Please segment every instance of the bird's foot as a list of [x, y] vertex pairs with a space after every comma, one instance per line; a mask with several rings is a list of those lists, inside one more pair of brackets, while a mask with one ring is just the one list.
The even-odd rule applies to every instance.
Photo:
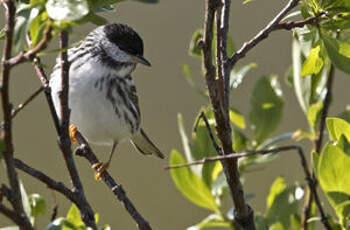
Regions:
[[76, 126], [72, 124], [72, 125], [69, 126], [69, 135], [72, 142], [73, 143], [77, 143], [77, 140], [75, 136], [76, 136], [77, 128]]
[[101, 162], [99, 162], [94, 164], [93, 163], [92, 168], [96, 170], [95, 173], [94, 178], [95, 176], [95, 180], [100, 180], [102, 176], [102, 174], [105, 170], [106, 171], [109, 166], [109, 162], [105, 163]]

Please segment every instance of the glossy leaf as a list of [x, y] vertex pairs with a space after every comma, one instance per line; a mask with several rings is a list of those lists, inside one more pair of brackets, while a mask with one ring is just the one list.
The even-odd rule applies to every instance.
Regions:
[[323, 37], [323, 41], [328, 54], [333, 64], [338, 68], [346, 73], [350, 74], [350, 44], [340, 40], [332, 38], [332, 37], [325, 35]]
[[309, 55], [303, 65], [301, 71], [301, 76], [303, 77], [308, 75], [317, 74], [320, 72], [324, 64], [324, 62], [321, 53], [321, 46], [319, 43], [318, 45], [311, 49]]
[[326, 121], [327, 126], [330, 136], [333, 141], [339, 140], [339, 138], [343, 135], [346, 137], [349, 142], [350, 142], [350, 124], [346, 122], [346, 121], [339, 118], [327, 118]]
[[314, 130], [315, 130], [320, 113], [323, 107], [323, 105], [322, 101], [319, 101], [319, 102], [312, 104], [309, 108], [307, 112], [307, 117], [310, 127]]
[[233, 133], [233, 147], [234, 151], [239, 152], [241, 152], [247, 149], [247, 145], [249, 140], [248, 139], [244, 134], [237, 129], [233, 127], [232, 129]]
[[250, 70], [257, 67], [257, 64], [255, 63], [251, 63], [242, 67], [236, 67], [231, 70], [230, 77], [230, 88], [236, 88], [242, 83], [243, 79]]
[[230, 121], [238, 127], [242, 129], [245, 129], [246, 125], [244, 116], [239, 111], [235, 109], [231, 108], [229, 112]]
[[267, 221], [270, 226], [274, 224], [277, 229], [288, 229], [291, 225], [291, 216], [298, 212], [298, 202], [295, 196], [295, 192], [296, 186], [287, 186], [283, 178], [279, 177], [275, 181], [272, 186], [267, 200], [267, 210], [265, 216]]
[[49, 16], [53, 19], [58, 21], [63, 20], [75, 21], [81, 19], [89, 13], [89, 8], [87, 0], [48, 0], [46, 4], [46, 8]]
[[276, 77], [267, 78], [262, 76], [256, 84], [251, 97], [250, 101], [251, 107], [251, 111], [249, 115], [249, 118], [252, 125], [254, 139], [258, 144], [265, 140], [268, 136], [272, 134], [278, 126], [282, 116], [283, 103], [282, 92], [280, 88]]
[[[212, 195], [209, 189], [205, 183], [195, 174], [187, 167], [175, 169], [171, 169], [171, 176], [177, 188], [181, 191], [184, 196], [197, 205], [204, 208], [214, 211], [218, 211], [218, 208]], [[170, 165], [183, 164], [187, 162], [182, 158], [181, 154], [174, 150], [170, 153]]]
[[226, 220], [223, 219], [220, 215], [216, 214], [211, 214], [203, 220], [198, 224], [194, 226], [187, 228], [187, 230], [199, 230], [207, 228], [219, 227], [224, 228], [229, 228], [230, 226], [230, 222]]
[[312, 83], [311, 80], [311, 76], [301, 77], [302, 49], [302, 48], [298, 40], [294, 39], [293, 38], [292, 46], [292, 50], [293, 70], [293, 83], [296, 96], [298, 100], [300, 106], [304, 112], [306, 114], [308, 110], [310, 101]]
[[[81, 218], [79, 210], [75, 204], [72, 204], [72, 205], [67, 214], [66, 218], [66, 222], [70, 223], [72, 225], [76, 228], [81, 228], [85, 227], [85, 225]], [[62, 230], [67, 230], [71, 229], [67, 223], [65, 223], [64, 228], [63, 226]]]
[[32, 215], [32, 216], [36, 217], [40, 215], [44, 215], [46, 211], [46, 203], [43, 197], [38, 194], [31, 194], [29, 197], [29, 201], [31, 209]]
[[24, 45], [26, 35], [30, 28], [30, 24], [39, 13], [39, 10], [36, 8], [30, 8], [28, 4], [20, 4], [17, 9], [16, 16], [16, 22], [14, 30], [14, 35], [13, 39], [14, 45], [15, 50], [18, 51], [22, 49]]
[[340, 192], [345, 193], [350, 195], [350, 190], [349, 175], [348, 171], [350, 167], [350, 157], [349, 153], [345, 153], [339, 146], [331, 143], [328, 143], [324, 149], [320, 157], [318, 167], [318, 175], [319, 181], [323, 189], [326, 193], [331, 192]]

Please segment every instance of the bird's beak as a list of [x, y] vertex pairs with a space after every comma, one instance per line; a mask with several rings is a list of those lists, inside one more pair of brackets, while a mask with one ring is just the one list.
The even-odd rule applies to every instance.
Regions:
[[151, 66], [151, 63], [142, 56], [140, 55], [132, 55], [132, 58], [135, 62], [146, 65], [147, 66]]

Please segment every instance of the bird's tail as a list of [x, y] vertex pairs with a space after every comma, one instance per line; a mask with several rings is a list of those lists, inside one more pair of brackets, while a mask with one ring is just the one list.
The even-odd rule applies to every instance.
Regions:
[[154, 154], [163, 159], [164, 157], [164, 155], [162, 153], [148, 137], [143, 130], [142, 128], [139, 133], [134, 135], [131, 139], [131, 141], [136, 148], [143, 154], [148, 155]]

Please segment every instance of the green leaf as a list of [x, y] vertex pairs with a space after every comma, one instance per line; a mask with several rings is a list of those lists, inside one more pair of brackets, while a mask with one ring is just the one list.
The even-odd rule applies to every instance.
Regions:
[[323, 107], [323, 105], [322, 101], [318, 101], [317, 103], [312, 104], [309, 108], [307, 112], [307, 118], [310, 126], [315, 133], [317, 122], [319, 118], [320, 113]]
[[284, 190], [286, 189], [287, 185], [286, 185], [283, 177], [278, 177], [273, 183], [270, 189], [270, 192], [267, 198], [267, 202], [266, 206], [268, 210], [272, 205], [275, 200], [275, 199], [277, 196], [279, 194]]
[[242, 114], [237, 110], [233, 108], [231, 108], [229, 112], [229, 116], [232, 123], [236, 125], [238, 127], [242, 129], [245, 129], [246, 125], [245, 123], [245, 119], [243, 115], [244, 114]]
[[236, 67], [231, 70], [230, 77], [230, 88], [236, 88], [241, 84], [243, 79], [250, 70], [257, 67], [257, 64], [255, 63], [251, 63], [242, 67]]
[[348, 200], [336, 206], [336, 212], [344, 229], [349, 229], [350, 225], [350, 221], [349, 223], [350, 217], [350, 201]]
[[187, 230], [199, 230], [207, 228], [219, 227], [224, 228], [228, 228], [231, 226], [229, 221], [223, 219], [220, 215], [216, 214], [211, 214], [203, 220], [198, 224], [194, 226], [187, 228]]
[[[73, 225], [75, 226], [73, 227], [80, 228], [85, 226], [85, 225], [81, 218], [79, 209], [77, 207], [74, 203], [71, 207], [67, 214], [66, 219], [69, 222]], [[71, 228], [67, 228], [65, 225], [62, 230], [68, 230]]]
[[350, 164], [350, 154], [346, 153], [337, 145], [331, 144], [333, 143], [328, 143], [324, 149], [320, 157], [318, 167], [318, 178], [321, 186], [326, 193], [331, 192], [340, 192], [350, 194], [349, 172]]
[[250, 2], [255, 1], [253, 0], [244, 0], [242, 4], [244, 5]]
[[301, 74], [302, 52], [302, 48], [300, 44], [297, 39], [293, 39], [292, 45], [292, 49], [293, 71], [293, 83], [296, 96], [298, 100], [300, 106], [304, 112], [305, 113], [307, 113], [310, 101], [312, 82], [311, 76], [308, 76], [301, 78]]
[[318, 153], [314, 151], [312, 153], [312, 164], [313, 170], [316, 176], [317, 174], [318, 176], [318, 170], [317, 172], [318, 168], [319, 160], [320, 157]]
[[248, 140], [246, 136], [241, 132], [237, 129], [233, 127], [232, 132], [233, 130], [233, 147], [234, 151], [239, 152], [241, 152], [247, 149]]
[[321, 70], [324, 64], [324, 62], [321, 53], [321, 45], [318, 44], [318, 45], [311, 49], [311, 50], [308, 57], [304, 63], [302, 67], [301, 74], [302, 77], [313, 74], [318, 74]]
[[350, 74], [350, 44], [347, 43], [343, 41], [338, 40], [326, 35], [323, 35], [322, 37], [325, 47], [330, 58], [333, 64], [338, 68], [346, 73]]
[[267, 223], [270, 226], [274, 224], [276, 229], [289, 229], [291, 222], [291, 216], [298, 212], [298, 201], [295, 196], [296, 186], [287, 186], [283, 178], [279, 177], [275, 181], [272, 186], [267, 200], [267, 210], [265, 215]]
[[346, 121], [339, 118], [328, 118], [327, 117], [326, 122], [330, 136], [333, 141], [339, 140], [339, 138], [343, 135], [346, 137], [349, 142], [350, 142], [350, 124], [346, 122]]
[[36, 217], [40, 215], [44, 215], [46, 211], [46, 203], [43, 197], [38, 194], [31, 194], [29, 197], [29, 201], [31, 209], [32, 215], [34, 217]]
[[[171, 170], [171, 176], [177, 188], [181, 191], [184, 196], [197, 205], [204, 208], [214, 211], [218, 211], [218, 208], [212, 195], [209, 189], [205, 183], [195, 174], [187, 167], [180, 168]], [[170, 157], [170, 165], [184, 164], [186, 162], [180, 154], [176, 150], [172, 150]]]
[[17, 9], [16, 16], [16, 22], [14, 30], [14, 35], [13, 39], [14, 45], [15, 50], [18, 51], [22, 49], [24, 45], [25, 40], [28, 30], [29, 32], [31, 22], [33, 21], [35, 17], [39, 14], [39, 10], [36, 8], [30, 8], [28, 4], [20, 4]]
[[282, 116], [283, 103], [282, 92], [280, 88], [276, 77], [271, 77], [270, 79], [266, 77], [261, 77], [256, 84], [251, 97], [250, 101], [251, 107], [251, 111], [249, 115], [249, 118], [252, 125], [254, 140], [259, 144], [275, 131], [278, 126]]
[[192, 56], [197, 57], [201, 57], [201, 49], [198, 45], [199, 39], [200, 41], [203, 37], [203, 33], [202, 29], [199, 29], [195, 31], [192, 36], [189, 48], [189, 54]]
[[89, 8], [87, 0], [48, 0], [46, 4], [46, 7], [48, 14], [52, 19], [60, 21], [63, 20], [75, 21], [80, 19], [82, 18], [89, 13]]
[[32, 47], [35, 47], [37, 44], [42, 38], [43, 33], [47, 25], [48, 21], [48, 16], [46, 11], [44, 11], [36, 17], [34, 19], [30, 25], [30, 35], [32, 43]]

